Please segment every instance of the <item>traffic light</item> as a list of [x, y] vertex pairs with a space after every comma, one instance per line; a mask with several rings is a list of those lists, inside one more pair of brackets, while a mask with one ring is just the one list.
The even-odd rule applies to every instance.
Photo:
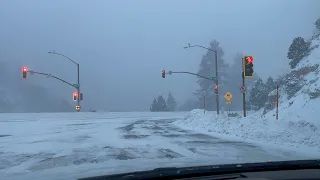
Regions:
[[25, 79], [27, 78], [28, 68], [27, 67], [23, 67], [22, 70], [22, 78]]
[[73, 94], [73, 101], [77, 101], [78, 99], [78, 94], [79, 93], [75, 92]]
[[165, 78], [165, 70], [162, 70], [162, 78]]
[[83, 100], [83, 93], [80, 93], [80, 100]]
[[214, 89], [215, 94], [218, 94], [218, 85], [216, 85], [215, 84]]
[[253, 68], [254, 66], [253, 57], [251, 56], [244, 56], [243, 59], [243, 64], [244, 68], [243, 66], [244, 77], [247, 78], [253, 78], [253, 74], [254, 72]]

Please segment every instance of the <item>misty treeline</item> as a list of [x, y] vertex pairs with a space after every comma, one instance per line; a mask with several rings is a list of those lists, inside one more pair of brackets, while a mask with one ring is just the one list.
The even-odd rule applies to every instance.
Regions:
[[29, 112], [63, 112], [74, 111], [74, 107], [70, 105], [67, 101], [60, 99], [51, 93], [45, 88], [36, 84], [26, 80], [22, 80], [21, 73], [18, 68], [15, 72], [13, 68], [9, 68], [10, 64], [4, 61], [0, 61], [0, 113], [6, 113]]
[[172, 111], [176, 111], [177, 105], [177, 103], [174, 97], [171, 92], [169, 92], [167, 98], [167, 100], [166, 101], [162, 95], [161, 95], [156, 98], [154, 98], [152, 103], [150, 109], [151, 112], [155, 112]]
[[[275, 97], [269, 94], [270, 92], [275, 90], [277, 85], [281, 87], [283, 86], [290, 99], [294, 94], [300, 90], [303, 85], [302, 80], [300, 75], [316, 70], [318, 66], [316, 67], [308, 67], [299, 69], [278, 77], [268, 77], [265, 82], [260, 78], [258, 73], [254, 71], [254, 78], [246, 78], [246, 95], [247, 93], [246, 104], [248, 110], [257, 110], [264, 108], [265, 113], [274, 108]], [[242, 110], [242, 95], [240, 91], [240, 88], [242, 84], [241, 78], [242, 68], [242, 53], [238, 53], [234, 56], [232, 65], [225, 62], [224, 56], [225, 52], [220, 46], [220, 43], [216, 40], [212, 40], [209, 45], [210, 49], [217, 51], [218, 60], [218, 64], [220, 96], [220, 108], [225, 109], [238, 110]], [[198, 78], [197, 82], [199, 86], [198, 90], [194, 93], [195, 97], [189, 99], [177, 109], [185, 111], [197, 108], [204, 108], [204, 98], [206, 103], [206, 109], [211, 110], [216, 110], [216, 97], [214, 93], [214, 82], [202, 78]], [[287, 56], [290, 61], [288, 64], [293, 69], [297, 66], [300, 61], [311, 53], [313, 49], [318, 48], [318, 45], [312, 45], [312, 41], [320, 38], [320, 18], [315, 21], [315, 31], [310, 39], [306, 39], [299, 37], [294, 38], [287, 52]], [[211, 77], [215, 76], [215, 53], [211, 51], [207, 51], [203, 56], [199, 65], [199, 69], [197, 73], [204, 76]], [[226, 92], [230, 92], [233, 96], [231, 101], [233, 103], [227, 106], [223, 97]]]

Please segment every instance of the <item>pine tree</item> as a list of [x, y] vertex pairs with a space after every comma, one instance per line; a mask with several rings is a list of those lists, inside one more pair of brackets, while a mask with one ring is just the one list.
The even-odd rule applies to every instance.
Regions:
[[318, 32], [320, 32], [320, 18], [318, 18], [315, 23], [315, 25], [317, 29]]
[[310, 53], [310, 42], [306, 42], [303, 37], [299, 37], [295, 38], [289, 48], [287, 55], [288, 59], [289, 59], [292, 61], [288, 64], [290, 65], [292, 69], [296, 67], [300, 60], [301, 60], [305, 57]]
[[288, 75], [285, 81], [285, 91], [288, 96], [288, 99], [292, 98], [295, 94], [296, 93], [302, 88], [304, 84], [303, 83], [303, 79], [302, 79], [295, 74], [294, 73], [290, 73], [292, 74]]
[[157, 111], [165, 111], [166, 109], [166, 104], [165, 100], [161, 94], [159, 97], [158, 95], [157, 102], [157, 106], [156, 107]]
[[[207, 91], [208, 93], [206, 97], [208, 103], [206, 108], [212, 110], [216, 108], [216, 103], [214, 103], [215, 101], [216, 96], [213, 91], [215, 83], [214, 81], [206, 80], [208, 79], [198, 78], [197, 83], [198, 83], [200, 87], [196, 92], [195, 94], [197, 95], [199, 101], [203, 101], [203, 95]], [[224, 84], [228, 79], [228, 65], [224, 62], [223, 55], [224, 57], [224, 52], [220, 46], [220, 43], [216, 40], [214, 40], [210, 42], [210, 49], [215, 50], [217, 51], [218, 67], [219, 76], [218, 78], [220, 86], [220, 92], [224, 92], [223, 88]], [[208, 77], [215, 77], [215, 52], [208, 50], [204, 56], [202, 58], [201, 62], [199, 66], [198, 74]]]
[[157, 103], [158, 103], [155, 97], [150, 108], [150, 111], [153, 112], [157, 111]]
[[252, 109], [257, 110], [258, 110], [263, 107], [264, 107], [265, 103], [267, 102], [268, 98], [269, 91], [267, 85], [263, 83], [263, 81], [260, 77], [256, 82], [251, 90], [251, 92], [249, 97], [249, 101], [252, 107]]
[[169, 92], [168, 97], [166, 102], [167, 108], [166, 107], [167, 111], [175, 111], [177, 106], [176, 100], [175, 99], [170, 91]]

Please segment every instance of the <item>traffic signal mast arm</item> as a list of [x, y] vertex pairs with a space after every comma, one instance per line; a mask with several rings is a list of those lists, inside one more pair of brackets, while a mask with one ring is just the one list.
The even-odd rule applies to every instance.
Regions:
[[28, 71], [29, 73], [34, 74], [44, 75], [50, 77], [52, 77], [58, 80], [71, 86], [76, 88], [78, 87], [74, 87], [76, 86], [60, 78], [55, 76], [48, 73], [45, 73], [33, 71]]
[[187, 72], [172, 72], [171, 70], [171, 73], [176, 73], [189, 74], [197, 76], [208, 80], [215, 80], [213, 78], [209, 78], [195, 73]]

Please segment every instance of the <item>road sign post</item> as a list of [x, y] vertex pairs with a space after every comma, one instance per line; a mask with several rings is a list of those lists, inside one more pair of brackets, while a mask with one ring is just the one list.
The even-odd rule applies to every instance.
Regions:
[[231, 93], [229, 92], [227, 92], [224, 96], [224, 98], [228, 101], [230, 101], [232, 98], [233, 97]]
[[226, 100], [226, 104], [231, 104], [231, 100], [233, 96], [232, 95], [230, 92], [227, 92], [224, 96], [224, 97]]

